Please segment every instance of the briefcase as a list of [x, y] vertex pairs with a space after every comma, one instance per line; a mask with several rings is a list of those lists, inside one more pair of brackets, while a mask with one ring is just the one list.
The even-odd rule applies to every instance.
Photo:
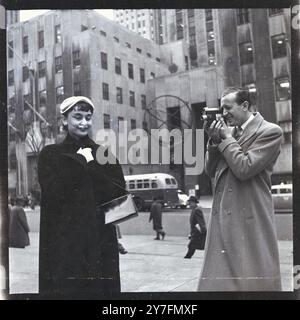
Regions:
[[99, 214], [103, 214], [105, 217], [105, 224], [113, 223], [114, 224], [118, 224], [129, 219], [133, 218], [138, 216], [138, 212], [135, 203], [131, 194], [127, 194], [124, 196], [122, 196], [97, 207], [97, 213]]

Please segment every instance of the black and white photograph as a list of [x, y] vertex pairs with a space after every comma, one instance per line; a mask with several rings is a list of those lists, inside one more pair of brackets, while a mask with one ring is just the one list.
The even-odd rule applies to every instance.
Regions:
[[167, 293], [174, 294], [267, 292], [272, 293], [293, 293], [295, 289], [293, 202], [293, 157], [292, 58], [292, 10], [288, 2], [286, 7], [250, 8], [163, 8], [65, 9], [6, 9], [7, 143], [7, 243], [8, 247], [7, 292], [9, 297], [36, 296], [45, 299], [82, 299], [101, 296], [118, 297], [128, 293]]

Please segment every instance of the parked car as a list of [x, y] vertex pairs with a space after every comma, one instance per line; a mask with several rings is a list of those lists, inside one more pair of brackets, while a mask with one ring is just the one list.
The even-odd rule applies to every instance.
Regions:
[[189, 196], [187, 194], [183, 193], [183, 191], [178, 189], [177, 193], [178, 191], [179, 205], [176, 207], [185, 208], [188, 206], [188, 202]]
[[283, 183], [279, 185], [273, 185], [271, 191], [272, 189], [272, 197], [273, 199], [275, 212], [282, 213], [291, 213], [293, 209], [293, 185], [291, 184], [285, 184]]

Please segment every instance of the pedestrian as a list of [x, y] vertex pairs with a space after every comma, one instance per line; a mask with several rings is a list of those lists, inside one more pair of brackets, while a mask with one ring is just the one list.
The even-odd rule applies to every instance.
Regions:
[[16, 248], [24, 248], [30, 245], [29, 233], [30, 231], [28, 223], [24, 209], [23, 210], [24, 201], [23, 197], [18, 196], [15, 201], [14, 205], [9, 207], [9, 216], [10, 214], [9, 223], [9, 247]]
[[105, 224], [105, 215], [100, 215], [96, 208], [114, 199], [125, 195], [125, 182], [121, 167], [116, 158], [114, 163], [99, 164], [96, 155], [100, 148], [112, 160], [111, 155], [89, 137], [92, 129], [92, 119], [95, 107], [90, 99], [82, 96], [74, 96], [64, 100], [60, 106], [64, 128], [68, 133], [63, 143], [46, 146], [40, 153], [38, 164], [38, 175], [41, 188], [41, 216], [40, 239], [39, 292], [46, 296], [79, 297], [85, 297], [90, 294], [94, 296], [102, 293], [120, 292], [119, 254], [116, 227], [112, 224]]
[[250, 112], [249, 90], [235, 87], [226, 89], [223, 93], [221, 99], [221, 106], [223, 110], [223, 119], [213, 122], [205, 127], [209, 138], [205, 162], [205, 172], [214, 179], [214, 194], [210, 221], [205, 249], [204, 260], [198, 288], [199, 291], [276, 291], [281, 290], [281, 286], [279, 256], [271, 191], [271, 175], [273, 167], [280, 152], [280, 147], [282, 139], [282, 131], [280, 127], [265, 120], [259, 112]]
[[156, 238], [155, 236], [154, 240], [160, 240], [160, 236], [161, 236], [163, 241], [164, 239], [166, 234], [162, 226], [162, 206], [161, 202], [158, 198], [154, 198], [150, 210], [149, 222], [153, 221], [153, 230], [157, 231], [156, 232]]
[[188, 201], [189, 204], [191, 209], [192, 209], [190, 217], [190, 225], [191, 229], [190, 234], [190, 241], [188, 245], [188, 251], [184, 258], [186, 258], [191, 259], [194, 254], [197, 248], [199, 251], [204, 249], [207, 230], [206, 229], [206, 225], [202, 210], [201, 209], [197, 204], [199, 203], [198, 199], [194, 196], [190, 196], [190, 197]]

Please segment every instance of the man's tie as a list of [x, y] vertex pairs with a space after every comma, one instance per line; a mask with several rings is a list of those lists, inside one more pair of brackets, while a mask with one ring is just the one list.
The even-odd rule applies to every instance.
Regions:
[[239, 126], [237, 127], [235, 127], [235, 131], [234, 138], [237, 140], [240, 138], [243, 132], [243, 129]]

